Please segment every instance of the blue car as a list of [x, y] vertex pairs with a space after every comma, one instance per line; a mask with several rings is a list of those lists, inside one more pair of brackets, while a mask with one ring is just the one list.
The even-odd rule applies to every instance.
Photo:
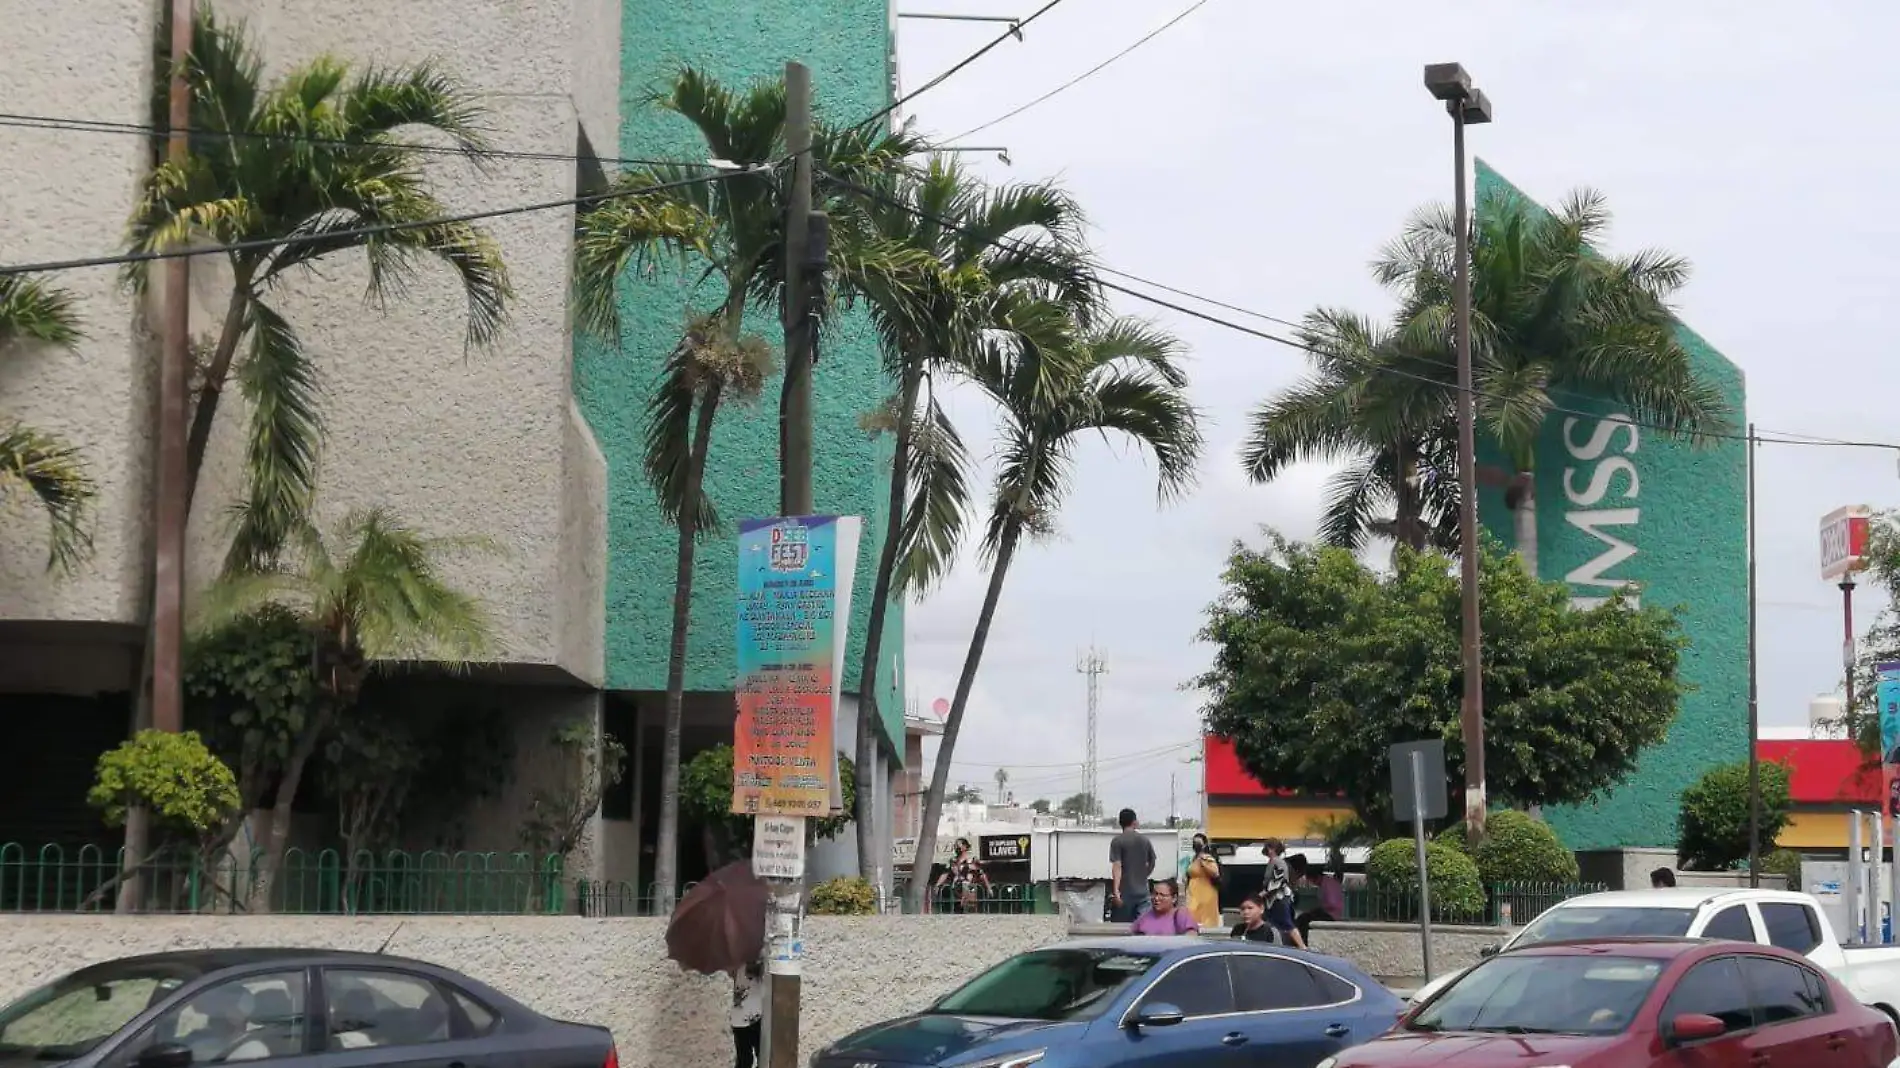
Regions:
[[1400, 999], [1345, 960], [1266, 944], [1168, 937], [1112, 937], [1068, 942], [1018, 955], [991, 968], [921, 1013], [865, 1028], [816, 1053], [811, 1068], [1292, 1068], [1311, 1068], [1341, 1050], [1370, 1040], [1390, 1029], [1407, 1006]]

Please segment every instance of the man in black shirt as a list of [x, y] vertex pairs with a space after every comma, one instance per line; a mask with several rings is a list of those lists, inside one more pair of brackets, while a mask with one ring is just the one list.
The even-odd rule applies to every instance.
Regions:
[[1117, 820], [1122, 830], [1111, 841], [1109, 854], [1111, 873], [1110, 899], [1112, 923], [1130, 923], [1141, 914], [1148, 902], [1150, 881], [1156, 864], [1156, 855], [1151, 842], [1136, 829], [1136, 814], [1131, 808], [1123, 808]]

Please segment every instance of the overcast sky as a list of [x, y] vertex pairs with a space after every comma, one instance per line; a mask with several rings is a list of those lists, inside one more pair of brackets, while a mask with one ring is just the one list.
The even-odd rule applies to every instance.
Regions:
[[[1603, 190], [1614, 212], [1613, 249], [1659, 246], [1690, 258], [1696, 273], [1680, 299], [1680, 315], [1748, 375], [1749, 415], [1765, 431], [1900, 441], [1885, 402], [1900, 386], [1895, 347], [1900, 220], [1889, 199], [1900, 184], [1900, 152], [1891, 138], [1900, 92], [1889, 51], [1900, 38], [1900, 7], [1884, 2], [1709, 0], [1422, 4], [1392, 0], [1304, 4], [1214, 0], [1100, 74], [967, 142], [1007, 147], [1013, 166], [973, 154], [972, 163], [994, 181], [1060, 178], [1085, 204], [1107, 265], [1288, 320], [1324, 303], [1384, 316], [1392, 306], [1365, 266], [1416, 205], [1450, 198], [1449, 123], [1420, 84], [1423, 63], [1459, 60], [1493, 99], [1496, 123], [1471, 132], [1472, 149], [1532, 196], [1550, 203], [1578, 184]], [[1018, 798], [1059, 797], [1080, 789], [1085, 690], [1076, 652], [1094, 642], [1104, 655], [1100, 744], [1102, 800], [1165, 816], [1172, 773], [1180, 773], [1179, 811], [1197, 810], [1198, 768], [1180, 764], [1197, 734], [1199, 696], [1181, 689], [1210, 656], [1194, 638], [1230, 544], [1268, 524], [1296, 538], [1313, 535], [1325, 469], [1300, 469], [1266, 487], [1249, 485], [1234, 459], [1248, 409], [1303, 373], [1300, 353], [1123, 298], [1122, 311], [1155, 316], [1192, 346], [1194, 391], [1210, 440], [1197, 493], [1164, 511], [1154, 506], [1151, 466], [1098, 442], [1085, 443], [1057, 538], [1021, 551], [1008, 579], [963, 731], [954, 779], [992, 788], [995, 766], [1008, 765]], [[1761, 701], [1764, 724], [1800, 723], [1812, 696], [1839, 686], [1840, 594], [1817, 577], [1817, 519], [1840, 504], [1900, 502], [1900, 470], [1891, 451], [1762, 446], [1760, 460]], [[1193, 0], [1066, 0], [1025, 32], [908, 106], [923, 131], [944, 137], [993, 119], [1088, 69], [1190, 6]], [[952, 695], [986, 580], [973, 558], [908, 619], [908, 690], [924, 706]], [[995, 35], [986, 24], [903, 20], [900, 77], [913, 90]], [[902, 9], [1026, 16], [1039, 0], [906, 0]], [[957, 396], [955, 412], [980, 456], [989, 454], [992, 417], [974, 397]], [[1856, 603], [1864, 626], [1877, 605], [1866, 593]]]

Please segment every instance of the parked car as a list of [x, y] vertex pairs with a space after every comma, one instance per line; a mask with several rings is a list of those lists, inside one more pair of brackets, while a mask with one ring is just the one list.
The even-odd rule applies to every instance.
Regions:
[[[1842, 946], [1827, 917], [1813, 896], [1790, 891], [1693, 887], [1598, 893], [1569, 899], [1545, 911], [1501, 945], [1484, 949], [1486, 956], [1550, 942], [1629, 936], [1674, 936], [1725, 939], [1774, 946], [1800, 954], [1841, 981], [1863, 1003], [1879, 1008], [1900, 1023], [1900, 947]], [[1437, 977], [1419, 988], [1411, 1000], [1422, 1004], [1458, 976], [1453, 973]]]
[[1482, 962], [1405, 1016], [1388, 1035], [1324, 1061], [1319, 1068], [1386, 1068], [1454, 1064], [1464, 1068], [1497, 1068], [1560, 1064], [1576, 1068], [1657, 1068], [1696, 1065], [1724, 1068], [1888, 1068], [1900, 1045], [1887, 1015], [1859, 1003], [1840, 982], [1799, 954], [1772, 947], [1687, 938], [1634, 939], [1526, 946]]
[[865, 1065], [1006, 1068], [1076, 1068], [1311, 1068], [1334, 1053], [1387, 1031], [1405, 1008], [1402, 1001], [1345, 960], [1265, 944], [1161, 937], [1114, 937], [1072, 941], [1015, 956], [989, 969], [922, 1012], [861, 1030], [816, 1053], [811, 1068], [861, 1068]]
[[226, 949], [181, 951], [125, 958], [81, 968], [0, 1008], [0, 1066], [69, 1064], [70, 1068], [190, 1068], [195, 1065], [294, 1057], [307, 1068], [365, 1068], [370, 1065], [430, 1068], [619, 1068], [613, 1038], [606, 1028], [549, 1019], [474, 979], [435, 965], [391, 956], [312, 949]]

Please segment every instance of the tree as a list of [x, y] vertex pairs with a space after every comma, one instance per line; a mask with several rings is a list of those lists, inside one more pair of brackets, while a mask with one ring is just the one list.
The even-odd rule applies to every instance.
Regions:
[[[18, 489], [36, 500], [48, 519], [48, 568], [68, 572], [90, 553], [91, 543], [86, 520], [96, 489], [79, 450], [58, 437], [14, 421], [0, 431], [0, 504]], [[70, 294], [29, 275], [0, 275], [0, 357], [29, 343], [69, 348], [82, 337]]]
[[[1442, 555], [1401, 551], [1392, 575], [1374, 574], [1345, 550], [1294, 544], [1276, 535], [1264, 551], [1236, 546], [1201, 637], [1214, 646], [1214, 665], [1193, 683], [1208, 695], [1203, 710], [1207, 730], [1231, 739], [1246, 770], [1271, 786], [1345, 795], [1360, 820], [1379, 833], [1392, 832], [1386, 748], [1396, 742], [1436, 738], [1446, 741], [1448, 788], [1455, 799], [1462, 794], [1460, 595], [1456, 575]], [[1651, 606], [1634, 608], [1619, 597], [1591, 610], [1572, 609], [1563, 583], [1536, 581], [1494, 541], [1486, 538], [1480, 563], [1482, 622], [1486, 639], [1487, 778], [1494, 798], [1518, 805], [1580, 803], [1610, 789], [1632, 771], [1641, 751], [1663, 740], [1684, 689], [1676, 671], [1684, 642], [1672, 612]]]
[[1879, 713], [1877, 664], [1900, 661], [1900, 615], [1891, 606], [1900, 603], [1900, 513], [1885, 510], [1870, 517], [1867, 546], [1865, 550], [1866, 570], [1858, 576], [1861, 582], [1879, 587], [1886, 595], [1886, 605], [1876, 615], [1865, 636], [1859, 641], [1855, 669], [1855, 698], [1852, 712], [1846, 712], [1834, 725], [1860, 745], [1867, 769], [1879, 768], [1885, 747]]
[[986, 804], [986, 799], [980, 790], [967, 784], [960, 784], [949, 798], [952, 802], [962, 804]]
[[[1047, 353], [1025, 336], [1012, 336], [988, 347], [973, 367], [971, 377], [997, 404], [1001, 413], [999, 468], [983, 546], [990, 568], [989, 581], [935, 760], [918, 842], [918, 857], [932, 857], [955, 747], [1008, 569], [1024, 536], [1051, 532], [1070, 478], [1075, 445], [1084, 434], [1118, 435], [1150, 453], [1157, 464], [1158, 497], [1164, 502], [1192, 484], [1202, 439], [1179, 362], [1180, 344], [1171, 336], [1135, 319], [1117, 319], [1093, 326], [1079, 325], [1068, 351]], [[916, 879], [909, 887], [911, 909], [921, 911], [926, 880]]]
[[1099, 808], [1091, 794], [1085, 793], [1078, 793], [1064, 798], [1057, 807], [1057, 811], [1064, 815], [1080, 818], [1086, 818], [1092, 816]]
[[[1700, 444], [1732, 429], [1731, 411], [1718, 387], [1697, 373], [1677, 336], [1677, 323], [1667, 302], [1689, 278], [1689, 264], [1680, 257], [1653, 249], [1622, 257], [1605, 257], [1595, 247], [1606, 235], [1611, 217], [1602, 194], [1586, 189], [1573, 192], [1554, 213], [1513, 193], [1482, 202], [1470, 225], [1471, 331], [1475, 401], [1480, 427], [1514, 467], [1505, 499], [1514, 507], [1515, 544], [1531, 576], [1538, 575], [1534, 474], [1535, 448], [1555, 410], [1583, 397], [1611, 401], [1635, 421]], [[1404, 349], [1435, 354], [1418, 368], [1439, 383], [1432, 391], [1438, 410], [1451, 413], [1455, 394], [1454, 325], [1456, 225], [1443, 206], [1421, 210], [1374, 264], [1375, 278], [1400, 293], [1399, 333]]]
[[1031, 810], [1039, 815], [1049, 815], [1052, 809], [1052, 803], [1047, 799], [1039, 798], [1032, 801], [1029, 806]]
[[610, 734], [598, 734], [591, 718], [576, 717], [554, 727], [547, 740], [560, 772], [555, 786], [534, 789], [521, 834], [537, 854], [537, 862], [549, 854], [566, 859], [582, 842], [607, 790], [611, 789], [623, 779], [626, 757], [625, 746]]
[[[284, 604], [266, 603], [212, 625], [191, 636], [186, 652], [184, 682], [187, 723], [197, 728], [213, 751], [235, 771], [239, 802], [236, 809], [240, 819], [264, 807], [270, 786], [284, 777], [287, 763], [303, 734], [318, 718], [325, 697], [316, 670], [324, 636], [304, 614]], [[236, 822], [227, 831], [227, 841], [240, 831]]]
[[[753, 817], [732, 813], [733, 748], [723, 744], [702, 751], [684, 766], [681, 783], [681, 811], [684, 816], [699, 823], [707, 837], [707, 856], [720, 858], [749, 856], [753, 840]], [[807, 842], [835, 839], [851, 825], [856, 781], [849, 756], [839, 752], [840, 772], [843, 797], [843, 814], [806, 820]]]
[[[86, 798], [102, 814], [108, 826], [122, 826], [131, 808], [141, 808], [149, 813], [161, 843], [144, 856], [126, 856], [124, 869], [92, 893], [88, 905], [128, 878], [164, 848], [164, 838], [190, 842], [196, 868], [215, 868], [214, 857], [229, 842], [227, 831], [240, 801], [233, 772], [208, 749], [195, 731], [167, 732], [147, 729], [102, 755], [97, 762], [95, 781]], [[234, 895], [236, 887], [220, 887], [214, 877], [208, 890]]]
[[[661, 252], [695, 255], [721, 284], [718, 309], [693, 315], [679, 344], [662, 364], [648, 408], [643, 462], [664, 518], [677, 528], [678, 542], [661, 773], [656, 869], [661, 910], [670, 910], [677, 877], [681, 727], [695, 544], [719, 528], [720, 518], [702, 489], [715, 420], [723, 400], [756, 395], [772, 365], [770, 345], [742, 331], [749, 303], [784, 305], [784, 223], [789, 197], [790, 169], [775, 166], [783, 152], [786, 109], [783, 82], [760, 82], [738, 92], [689, 67], [650, 103], [690, 123], [705, 140], [708, 155], [739, 165], [742, 173], [708, 177], [702, 170], [667, 164], [653, 164], [618, 176], [604, 201], [581, 217], [577, 240], [575, 294], [579, 324], [603, 338], [619, 338], [618, 285], [631, 267]], [[910, 140], [821, 127], [814, 131], [814, 167], [847, 175], [874, 173], [900, 165]], [[830, 254], [840, 272], [865, 280], [884, 272], [886, 246], [858, 239], [851, 213], [841, 211], [834, 222]]]
[[206, 592], [199, 625], [211, 630], [265, 604], [279, 604], [297, 614], [316, 634], [315, 681], [321, 695], [297, 730], [278, 777], [264, 852], [263, 878], [258, 893], [260, 903], [268, 902], [268, 882], [282, 862], [290, 826], [292, 806], [311, 756], [328, 736], [338, 718], [354, 708], [373, 661], [426, 660], [456, 666], [483, 655], [493, 644], [492, 628], [477, 599], [451, 586], [441, 574], [444, 558], [453, 551], [486, 547], [481, 539], [428, 537], [414, 530], [387, 509], [375, 508], [347, 514], [328, 540], [306, 522], [297, 532], [284, 559], [269, 569], [228, 574]]
[[[1086, 264], [1082, 213], [1069, 195], [1049, 184], [1018, 184], [989, 190], [953, 162], [936, 155], [921, 174], [894, 170], [863, 202], [871, 230], [883, 241], [916, 254], [918, 269], [843, 280], [863, 293], [881, 337], [887, 372], [900, 386], [886, 421], [895, 436], [888, 486], [888, 518], [872, 589], [860, 679], [856, 745], [859, 797], [873, 798], [878, 722], [877, 690], [885, 617], [892, 597], [924, 592], [948, 571], [962, 539], [968, 505], [967, 454], [956, 429], [937, 402], [934, 387], [940, 375], [958, 375], [985, 341], [999, 331], [1036, 331], [1052, 320], [1021, 313], [1048, 305], [1020, 298], [1051, 289], [1068, 305], [1092, 314], [1100, 289]], [[857, 822], [861, 875], [876, 879], [883, 846], [877, 841], [875, 822], [861, 815]]]
[[[1713, 767], [1684, 792], [1680, 801], [1678, 854], [1684, 867], [1694, 870], [1726, 871], [1746, 860], [1749, 854], [1749, 813], [1748, 766], [1745, 761]], [[1769, 762], [1760, 764], [1758, 770], [1761, 801], [1757, 840], [1761, 856], [1770, 854], [1790, 815], [1789, 771], [1785, 765]]]

